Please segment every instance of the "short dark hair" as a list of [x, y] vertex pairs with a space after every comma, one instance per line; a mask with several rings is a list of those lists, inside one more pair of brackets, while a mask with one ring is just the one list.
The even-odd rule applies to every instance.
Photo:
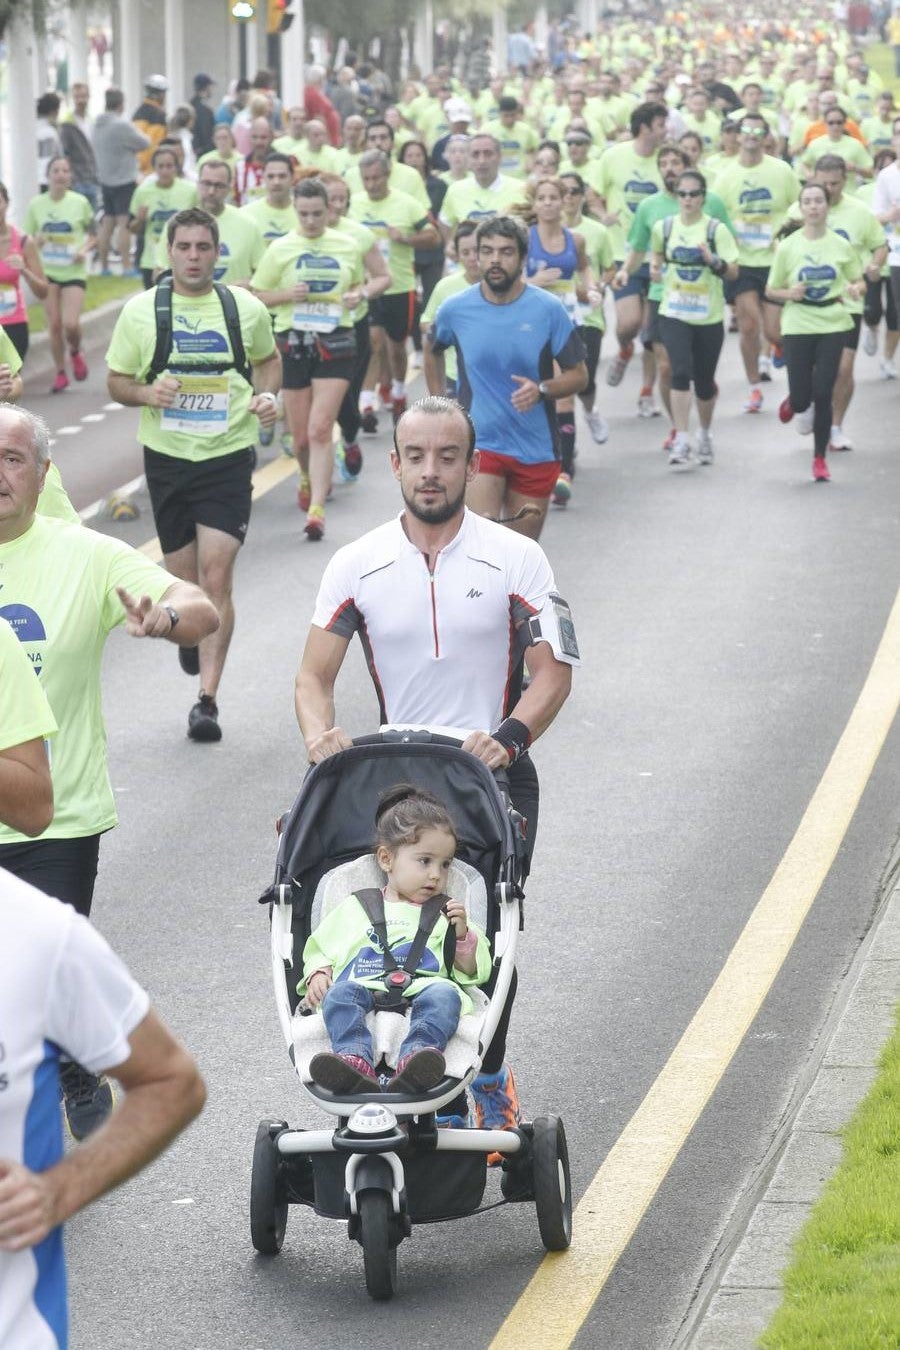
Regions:
[[169, 247], [173, 244], [176, 231], [180, 227], [190, 228], [197, 227], [203, 227], [209, 230], [214, 245], [218, 250], [219, 242], [219, 231], [216, 219], [209, 213], [198, 207], [190, 207], [180, 211], [170, 218], [166, 227], [166, 236]]
[[[453, 233], [453, 241], [456, 243], [463, 239], [476, 234], [478, 227], [478, 221], [470, 218], [465, 218], [458, 223]], [[0, 189], [2, 189], [2, 184], [0, 184]]]
[[120, 111], [124, 106], [125, 100], [123, 91], [114, 87], [109, 87], [105, 93], [105, 111], [110, 112]]
[[382, 118], [374, 118], [368, 121], [366, 128], [366, 137], [374, 127], [386, 127], [390, 135], [392, 144], [394, 140], [394, 132], [389, 123]]
[[680, 145], [673, 142], [667, 141], [662, 144], [658, 150], [656, 156], [657, 165], [663, 156], [670, 155], [674, 155], [678, 157], [684, 167], [689, 166], [690, 158]]
[[826, 154], [819, 157], [815, 163], [814, 172], [834, 173], [838, 172], [842, 174], [846, 177], [847, 173], [847, 164], [843, 157], [835, 154]]
[[198, 171], [198, 184], [201, 180], [202, 174], [205, 169], [224, 170], [227, 176], [227, 181], [230, 185], [232, 178], [232, 173], [230, 165], [226, 161], [216, 158], [205, 159]]
[[497, 236], [513, 240], [517, 246], [520, 261], [524, 260], [528, 252], [529, 240], [526, 228], [517, 218], [509, 215], [496, 215], [485, 219], [480, 222], [476, 233], [476, 240], [479, 247], [482, 241], [488, 237]]
[[49, 92], [40, 96], [37, 101], [36, 108], [36, 115], [39, 117], [44, 117], [58, 112], [61, 106], [61, 100], [59, 95], [54, 92]]
[[295, 200], [299, 198], [306, 199], [318, 198], [328, 207], [328, 197], [326, 185], [319, 179], [311, 176], [299, 182], [294, 186], [293, 195]]
[[630, 117], [630, 134], [635, 138], [643, 127], [651, 127], [654, 120], [661, 118], [667, 118], [668, 112], [666, 105], [660, 102], [650, 101], [641, 104], [634, 108]]
[[474, 453], [476, 445], [476, 433], [474, 424], [467, 410], [456, 400], [438, 395], [430, 395], [411, 404], [398, 420], [394, 428], [393, 435], [394, 450], [399, 456], [398, 435], [399, 429], [406, 417], [416, 412], [432, 415], [448, 415], [461, 417], [466, 425], [468, 437], [466, 460], [470, 461]]
[[264, 161], [264, 169], [271, 163], [284, 163], [293, 174], [294, 162], [292, 157], [282, 152], [275, 151], [267, 154]]

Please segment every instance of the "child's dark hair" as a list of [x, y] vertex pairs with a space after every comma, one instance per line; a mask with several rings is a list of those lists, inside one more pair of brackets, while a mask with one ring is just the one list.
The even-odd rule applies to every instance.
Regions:
[[401, 783], [381, 793], [375, 815], [375, 848], [384, 847], [392, 851], [403, 845], [415, 844], [426, 829], [438, 829], [448, 832], [456, 841], [458, 837], [454, 824], [444, 804], [431, 792], [408, 783]]

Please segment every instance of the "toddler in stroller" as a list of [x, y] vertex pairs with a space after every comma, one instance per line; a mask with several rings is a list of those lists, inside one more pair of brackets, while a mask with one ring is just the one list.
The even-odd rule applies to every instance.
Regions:
[[429, 791], [402, 783], [382, 794], [376, 814], [375, 859], [387, 878], [384, 891], [360, 890], [343, 901], [308, 939], [303, 952], [304, 977], [297, 989], [311, 1009], [321, 1008], [334, 1052], [314, 1055], [309, 1074], [318, 1085], [338, 1094], [362, 1092], [376, 1086], [375, 1051], [365, 1015], [377, 1009], [409, 1009], [409, 1024], [389, 1087], [392, 1092], [429, 1091], [444, 1078], [444, 1049], [458, 1026], [460, 1015], [473, 1009], [462, 986], [485, 983], [491, 973], [491, 955], [486, 936], [469, 921], [464, 903], [443, 893], [457, 845], [456, 831], [444, 804]]

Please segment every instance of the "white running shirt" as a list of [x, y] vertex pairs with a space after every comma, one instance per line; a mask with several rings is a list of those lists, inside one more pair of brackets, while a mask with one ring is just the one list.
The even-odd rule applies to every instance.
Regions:
[[[0, 869], [0, 1156], [41, 1172], [53, 1165], [63, 1154], [58, 1064], [60, 1047], [93, 1073], [123, 1063], [130, 1055], [128, 1037], [149, 1011], [149, 999], [95, 929], [71, 909]], [[36, 1247], [18, 1253], [0, 1252], [0, 1350], [65, 1350], [68, 1341], [66, 1282], [61, 1228], [56, 1229]]]
[[506, 715], [511, 675], [530, 639], [525, 621], [539, 613], [556, 585], [547, 559], [538, 543], [466, 510], [457, 536], [439, 552], [432, 576], [425, 557], [408, 539], [399, 517], [337, 551], [325, 569], [312, 620], [314, 625], [347, 639], [359, 633], [379, 701], [381, 722], [495, 731]]

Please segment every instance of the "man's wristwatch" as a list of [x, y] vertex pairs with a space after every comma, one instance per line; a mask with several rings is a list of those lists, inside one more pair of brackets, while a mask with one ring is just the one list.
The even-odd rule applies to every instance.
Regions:
[[163, 605], [162, 607], [169, 617], [171, 624], [170, 632], [174, 630], [179, 622], [180, 616], [177, 610], [172, 605]]
[[539, 393], [542, 398], [546, 398], [550, 396], [548, 390], [546, 382], [540, 381], [538, 384], [538, 389]]

